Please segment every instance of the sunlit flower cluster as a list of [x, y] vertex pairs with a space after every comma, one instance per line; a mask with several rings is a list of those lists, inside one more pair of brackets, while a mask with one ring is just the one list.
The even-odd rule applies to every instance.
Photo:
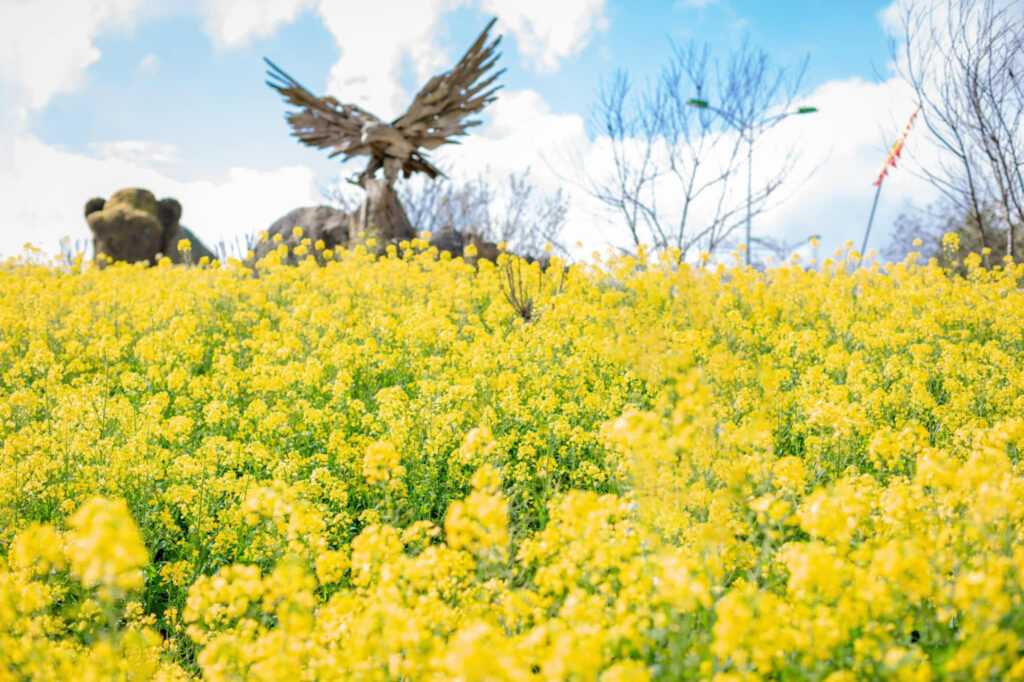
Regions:
[[518, 264], [517, 281], [533, 296], [528, 322], [508, 302], [508, 254], [497, 264], [435, 251], [424, 238], [401, 243], [379, 258], [362, 248], [328, 250], [305, 239], [292, 249], [282, 241], [255, 269], [234, 261], [193, 267], [11, 261], [0, 267], [0, 677], [49, 679], [676, 680], [1024, 679], [1024, 268], [1009, 262], [987, 271], [969, 254], [952, 271], [914, 261], [866, 268], [852, 250], [804, 267], [795, 261], [763, 273], [738, 265], [686, 265], [673, 254], [616, 258], [568, 267]]

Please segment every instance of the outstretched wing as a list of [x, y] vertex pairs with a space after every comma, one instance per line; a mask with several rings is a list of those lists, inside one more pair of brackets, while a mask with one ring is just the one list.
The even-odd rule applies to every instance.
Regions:
[[367, 122], [380, 122], [377, 117], [354, 104], [342, 104], [330, 96], [318, 98], [268, 59], [263, 58], [269, 67], [267, 84], [280, 93], [287, 103], [303, 109], [289, 114], [285, 117], [293, 130], [293, 134], [304, 144], [318, 148], [333, 148], [330, 158], [344, 153], [346, 160], [358, 155], [369, 155], [373, 153], [369, 146], [361, 143], [362, 125]]
[[466, 134], [466, 128], [480, 124], [479, 120], [465, 121], [465, 117], [478, 112], [495, 99], [494, 94], [501, 86], [488, 89], [504, 71], [503, 69], [480, 81], [501, 55], [495, 52], [500, 36], [487, 45], [488, 34], [497, 19], [492, 19], [459, 62], [449, 71], [434, 77], [421, 89], [406, 113], [391, 123], [416, 147], [432, 149], [447, 143], [458, 143], [453, 137]]

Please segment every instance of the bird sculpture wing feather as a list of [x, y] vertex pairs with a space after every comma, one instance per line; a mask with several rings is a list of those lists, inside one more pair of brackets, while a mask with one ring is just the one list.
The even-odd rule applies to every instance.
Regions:
[[332, 97], [317, 97], [268, 59], [263, 58], [269, 67], [267, 84], [279, 92], [288, 104], [303, 108], [286, 116], [293, 130], [293, 134], [304, 144], [318, 148], [333, 148], [330, 158], [344, 153], [344, 160], [360, 155], [369, 155], [373, 153], [369, 145], [361, 144], [361, 134], [364, 123], [381, 121], [377, 117], [354, 104], [342, 104]]
[[[479, 124], [480, 120], [465, 120], [467, 116], [477, 113], [495, 99], [494, 94], [501, 86], [492, 86], [505, 69], [484, 77], [495, 64], [499, 56], [495, 51], [501, 36], [488, 43], [488, 34], [496, 21], [492, 20], [461, 59], [451, 70], [433, 77], [416, 96], [406, 112], [390, 124], [413, 148], [432, 149], [446, 143], [458, 143], [452, 138], [466, 134], [468, 128]], [[342, 104], [332, 97], [317, 97], [268, 59], [263, 58], [269, 67], [267, 84], [279, 92], [288, 103], [301, 109], [286, 116], [295, 136], [304, 144], [318, 148], [334, 148], [331, 157], [343, 154], [346, 161], [355, 156], [364, 155], [375, 157], [379, 152], [363, 141], [364, 123], [381, 121], [377, 117], [354, 104]], [[425, 172], [432, 178], [441, 174], [422, 153], [415, 151], [404, 161], [402, 169], [407, 177], [412, 172]]]
[[495, 99], [494, 94], [501, 86], [491, 87], [504, 69], [484, 78], [485, 74], [493, 67], [500, 55], [495, 52], [500, 36], [488, 45], [488, 34], [496, 20], [492, 19], [458, 63], [449, 71], [434, 77], [421, 89], [406, 112], [391, 123], [417, 148], [433, 149], [443, 144], [458, 142], [452, 137], [464, 135], [468, 128], [480, 124], [479, 120], [464, 120], [467, 116], [477, 113]]

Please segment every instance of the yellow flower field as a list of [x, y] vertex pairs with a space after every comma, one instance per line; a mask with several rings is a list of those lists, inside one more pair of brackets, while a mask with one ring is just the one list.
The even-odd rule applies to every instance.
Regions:
[[[1024, 678], [1024, 266], [981, 269], [976, 255], [963, 258], [965, 276], [915, 262], [857, 269], [855, 253], [806, 267], [794, 263], [762, 273], [736, 266], [694, 267], [643, 255], [561, 270], [502, 261], [474, 266], [415, 242], [377, 260], [363, 250], [310, 253], [293, 268], [273, 254], [253, 272], [236, 262], [189, 268], [11, 262], [0, 267], [0, 679], [427, 680], [984, 680]], [[506, 300], [509, 267], [535, 300], [527, 323]]]

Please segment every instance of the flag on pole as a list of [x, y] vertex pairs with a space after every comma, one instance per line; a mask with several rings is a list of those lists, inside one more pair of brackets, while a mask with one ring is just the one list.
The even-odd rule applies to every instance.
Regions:
[[890, 166], [895, 168], [896, 164], [896, 159], [900, 157], [905, 142], [912, 124], [921, 109], [920, 103], [909, 120], [901, 136], [897, 142], [893, 144], [886, 158], [881, 171], [877, 179], [873, 184], [879, 186], [886, 175]]

